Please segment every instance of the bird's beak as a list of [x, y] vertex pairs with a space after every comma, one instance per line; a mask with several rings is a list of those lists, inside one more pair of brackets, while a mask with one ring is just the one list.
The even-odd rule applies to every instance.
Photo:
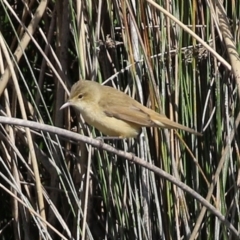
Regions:
[[60, 107], [60, 111], [61, 110], [72, 105], [71, 104], [69, 101], [67, 102]]

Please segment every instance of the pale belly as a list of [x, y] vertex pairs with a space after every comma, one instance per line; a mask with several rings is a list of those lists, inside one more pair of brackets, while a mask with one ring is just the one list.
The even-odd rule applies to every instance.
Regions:
[[90, 113], [82, 112], [82, 115], [84, 119], [89, 125], [93, 126], [103, 133], [104, 134], [109, 136], [125, 138], [137, 137], [141, 129], [141, 127], [140, 126], [129, 122], [123, 121], [113, 117], [109, 117], [107, 116], [102, 112], [100, 113], [95, 111]]

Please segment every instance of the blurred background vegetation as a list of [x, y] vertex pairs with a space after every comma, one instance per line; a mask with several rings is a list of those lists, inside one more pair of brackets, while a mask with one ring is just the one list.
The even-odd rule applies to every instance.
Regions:
[[144, 129], [138, 139], [116, 140], [105, 140], [110, 146], [129, 152], [162, 169], [193, 189], [191, 196], [160, 176], [107, 151], [100, 150], [82, 142], [77, 142], [41, 131], [7, 125], [0, 125], [0, 234], [2, 239], [237, 239], [236, 234], [212, 212], [195, 199], [194, 194], [198, 193], [212, 204], [238, 232], [240, 227], [239, 196], [239, 102], [239, 74], [240, 4], [239, 0], [225, 1], [169, 0], [98, 0], [24, 1], [0, 0], [0, 72], [0, 116], [26, 119], [71, 130], [94, 138], [102, 134], [89, 126], [71, 109], [59, 111], [60, 106], [66, 101], [71, 85], [80, 79], [87, 79], [118, 88], [157, 112], [163, 112], [171, 119], [203, 133], [201, 138], [184, 132], [158, 129]]

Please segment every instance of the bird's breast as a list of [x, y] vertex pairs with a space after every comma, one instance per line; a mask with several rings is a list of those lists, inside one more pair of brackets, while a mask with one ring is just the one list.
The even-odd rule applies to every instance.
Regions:
[[84, 109], [81, 112], [82, 115], [85, 121], [90, 125], [96, 128], [104, 134], [110, 136], [126, 138], [135, 137], [139, 134], [141, 128], [139, 125], [132, 123], [119, 119], [112, 117], [107, 116], [104, 112], [99, 106], [95, 105], [95, 107]]

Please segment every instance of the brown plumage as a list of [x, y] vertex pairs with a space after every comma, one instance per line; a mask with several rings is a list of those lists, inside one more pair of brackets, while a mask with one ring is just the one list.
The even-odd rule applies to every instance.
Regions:
[[200, 136], [201, 134], [187, 127], [172, 121], [163, 114], [158, 113], [144, 106], [126, 94], [118, 90], [111, 87], [101, 85], [96, 82], [85, 80], [80, 80], [72, 86], [70, 96], [68, 102], [63, 105], [61, 109], [68, 106], [72, 106], [76, 109], [80, 111], [83, 117], [87, 123], [95, 127], [105, 135], [124, 138], [127, 137], [136, 137], [139, 133], [142, 127], [157, 127], [173, 129], [180, 129]]

